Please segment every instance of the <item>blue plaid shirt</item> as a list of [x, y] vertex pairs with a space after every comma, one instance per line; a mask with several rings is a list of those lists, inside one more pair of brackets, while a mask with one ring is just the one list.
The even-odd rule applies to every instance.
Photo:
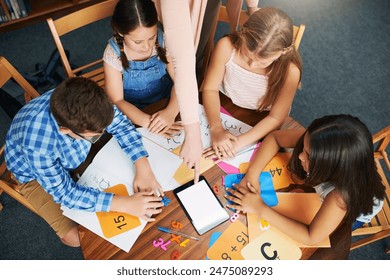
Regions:
[[[59, 127], [50, 110], [50, 98], [52, 91], [32, 100], [22, 108], [14, 118], [6, 137], [5, 160], [8, 168], [15, 176], [19, 182], [25, 183], [36, 179], [45, 190], [53, 196], [54, 201], [69, 208], [89, 211], [102, 212], [109, 211], [113, 195], [92, 188], [79, 185], [70, 176], [69, 171], [78, 167], [86, 158], [92, 145], [87, 141], [70, 137], [59, 132]], [[129, 120], [115, 105], [113, 122], [105, 129], [116, 138], [120, 146], [133, 162], [140, 158], [148, 155], [143, 145], [141, 136]]]

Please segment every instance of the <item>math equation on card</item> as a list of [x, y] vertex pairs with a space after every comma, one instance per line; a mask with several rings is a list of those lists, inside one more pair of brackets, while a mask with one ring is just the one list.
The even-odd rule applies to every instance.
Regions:
[[248, 232], [247, 228], [244, 224], [239, 221], [234, 221], [236, 222], [231, 223], [228, 227], [222, 234], [208, 250], [207, 253], [207, 257], [211, 260], [245, 260], [241, 254], [241, 249], [249, 243]]

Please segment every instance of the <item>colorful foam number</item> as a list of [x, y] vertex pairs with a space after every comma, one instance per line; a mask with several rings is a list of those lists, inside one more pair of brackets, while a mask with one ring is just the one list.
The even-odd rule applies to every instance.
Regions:
[[183, 242], [181, 242], [179, 246], [182, 247], [186, 247], [186, 246], [189, 241], [189, 239], [184, 240]]
[[248, 244], [242, 248], [241, 253], [245, 260], [299, 260], [302, 254], [300, 249], [295, 242], [290, 239], [286, 238], [278, 233], [277, 231], [273, 231], [273, 228], [270, 228], [263, 233]]
[[167, 247], [165, 247], [171, 243], [171, 241], [169, 240], [165, 242], [162, 238], [159, 238], [158, 241], [154, 240], [153, 241], [153, 246], [155, 247], [159, 247], [165, 251], [167, 250]]
[[212, 188], [214, 193], [217, 195], [219, 195], [220, 191], [218, 185], [214, 185]]
[[176, 221], [172, 221], [171, 224], [172, 227], [176, 229], [181, 229], [183, 228], [183, 224], [180, 222]]
[[168, 204], [172, 201], [170, 199], [165, 196], [164, 195], [161, 201], [164, 205], [165, 207], [169, 205]]
[[244, 259], [240, 252], [242, 248], [249, 243], [248, 238], [248, 234], [247, 229], [245, 225], [239, 221], [230, 224], [227, 228], [208, 250], [207, 253], [207, 258], [211, 260], [242, 260]]
[[237, 213], [235, 213], [231, 216], [230, 221], [230, 222], [234, 222], [239, 218], [239, 214]]
[[[102, 230], [103, 235], [107, 238], [111, 238], [115, 236], [128, 231], [141, 225], [141, 220], [137, 217], [126, 213], [114, 212], [96, 212], [97, 217]], [[105, 190], [105, 192], [113, 193], [118, 195], [127, 196], [129, 195], [127, 191], [126, 186], [122, 184], [118, 184]]]
[[174, 250], [171, 254], [171, 260], [178, 260], [180, 257], [180, 251], [178, 250]]
[[181, 236], [179, 235], [171, 234], [171, 236], [172, 236], [170, 240], [173, 242], [175, 242], [179, 244], [181, 241], [180, 240]]

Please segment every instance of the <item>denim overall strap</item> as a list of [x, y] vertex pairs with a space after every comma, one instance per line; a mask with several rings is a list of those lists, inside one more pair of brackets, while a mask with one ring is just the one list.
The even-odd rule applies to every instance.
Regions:
[[120, 48], [118, 44], [116, 42], [113, 36], [112, 39], [111, 37], [108, 41], [108, 44], [112, 47], [115, 53], [118, 57], [119, 59], [120, 57]]
[[[142, 108], [159, 100], [169, 97], [173, 83], [166, 70], [166, 64], [159, 59], [158, 55], [154, 55], [145, 61], [129, 61], [129, 68], [123, 71], [124, 95], [125, 100], [140, 108]], [[157, 41], [160, 46], [164, 45], [162, 29], [158, 29], [157, 36]]]

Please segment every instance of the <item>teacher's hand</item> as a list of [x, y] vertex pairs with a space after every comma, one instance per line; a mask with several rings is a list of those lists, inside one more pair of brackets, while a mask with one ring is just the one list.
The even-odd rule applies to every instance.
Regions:
[[194, 169], [194, 183], [197, 183], [199, 181], [200, 171], [200, 162], [202, 155], [203, 148], [202, 145], [200, 133], [200, 128], [199, 123], [184, 125], [185, 139], [181, 148], [179, 156], [187, 166], [190, 169]]

